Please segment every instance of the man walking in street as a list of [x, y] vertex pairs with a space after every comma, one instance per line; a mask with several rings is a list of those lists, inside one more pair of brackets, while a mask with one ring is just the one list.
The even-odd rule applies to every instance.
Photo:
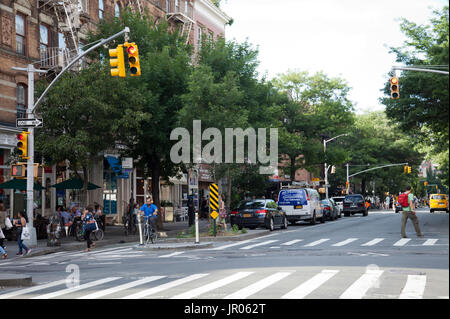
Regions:
[[[406, 193], [399, 195], [399, 202], [402, 206], [402, 215], [401, 234], [403, 238], [407, 238], [405, 231], [406, 224], [408, 219], [412, 220], [416, 233], [418, 237], [423, 237], [419, 225], [418, 217], [416, 215], [414, 201], [414, 196], [411, 192], [411, 186], [406, 186]], [[401, 200], [402, 201], [405, 196], [405, 205], [407, 199], [407, 206], [402, 204]]]

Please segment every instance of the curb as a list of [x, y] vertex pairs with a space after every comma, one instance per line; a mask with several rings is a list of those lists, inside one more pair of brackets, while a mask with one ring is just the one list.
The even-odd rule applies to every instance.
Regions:
[[32, 277], [27, 275], [12, 274], [8, 274], [2, 273], [4, 274], [0, 274], [0, 287], [29, 287], [33, 285], [32, 281]]

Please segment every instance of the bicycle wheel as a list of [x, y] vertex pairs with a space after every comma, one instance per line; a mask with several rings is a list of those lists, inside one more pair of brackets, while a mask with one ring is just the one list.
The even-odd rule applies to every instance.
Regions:
[[157, 232], [153, 230], [152, 229], [151, 240], [151, 241], [153, 244], [156, 243], [156, 242], [158, 238]]
[[145, 224], [144, 227], [144, 243], [147, 245], [149, 243], [150, 239], [150, 235], [149, 228], [147, 224]]
[[103, 230], [99, 228], [98, 230], [97, 228], [97, 230], [93, 232], [95, 240], [99, 241], [103, 239], [104, 238], [104, 234]]
[[75, 234], [76, 240], [81, 242], [82, 241], [84, 240], [84, 231], [82, 225], [77, 225], [75, 230]]

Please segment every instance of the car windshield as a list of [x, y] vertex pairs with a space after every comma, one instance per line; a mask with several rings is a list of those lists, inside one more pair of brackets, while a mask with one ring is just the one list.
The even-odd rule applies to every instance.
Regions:
[[238, 209], [247, 209], [260, 208], [264, 208], [265, 204], [265, 201], [261, 200], [262, 201], [257, 200], [255, 201], [245, 201], [241, 202], [238, 206]]
[[340, 203], [344, 201], [344, 198], [333, 198], [333, 199], [336, 203]]
[[330, 202], [327, 200], [321, 200], [321, 203], [326, 205], [330, 205]]
[[446, 195], [433, 195], [431, 199], [442, 200], [446, 200]]
[[355, 203], [356, 202], [363, 201], [363, 200], [362, 196], [346, 196], [344, 201], [347, 202], [351, 202]]

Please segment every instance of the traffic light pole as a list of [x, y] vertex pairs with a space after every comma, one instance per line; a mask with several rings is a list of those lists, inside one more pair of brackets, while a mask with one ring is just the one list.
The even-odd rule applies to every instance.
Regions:
[[[128, 27], [125, 27], [122, 31], [100, 42], [79, 55], [73, 60], [59, 73], [42, 94], [38, 100], [34, 103], [34, 72], [45, 73], [48, 71], [35, 69], [33, 65], [29, 63], [28, 68], [12, 67], [13, 70], [22, 71], [26, 71], [28, 74], [28, 98], [27, 119], [34, 119], [34, 115], [36, 108], [45, 96], [50, 88], [54, 85], [61, 76], [63, 74], [75, 63], [84, 56], [93, 50], [118, 37], [125, 34], [126, 39], [130, 31]], [[33, 220], [34, 216], [33, 212], [34, 208], [34, 160], [34, 128], [28, 128], [29, 133], [28, 138], [28, 149], [27, 172], [27, 210], [28, 223], [27, 225], [30, 230], [31, 235], [31, 239], [24, 242], [31, 247], [35, 247], [37, 244], [37, 238], [36, 231], [33, 224]]]
[[398, 70], [413, 71], [426, 72], [442, 74], [449, 75], [449, 72], [447, 71], [436, 70], [430, 69], [417, 68], [409, 67], [404, 67], [394, 66], [393, 65], [392, 70]]

